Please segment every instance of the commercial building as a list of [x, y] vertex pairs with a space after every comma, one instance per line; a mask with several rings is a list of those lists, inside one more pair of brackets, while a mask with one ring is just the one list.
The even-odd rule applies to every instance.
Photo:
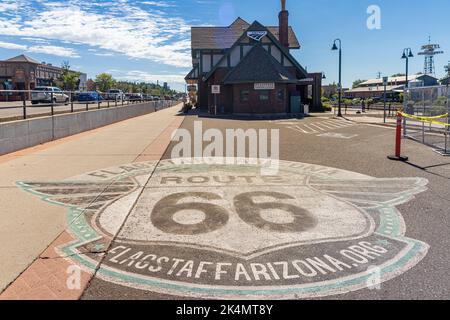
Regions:
[[[32, 90], [36, 87], [41, 86], [50, 86], [55, 85], [55, 81], [61, 78], [64, 69], [51, 65], [53, 64], [38, 61], [25, 55], [20, 55], [0, 62], [0, 90]], [[81, 72], [79, 89], [81, 90], [86, 87], [87, 75]], [[14, 99], [14, 95], [7, 97], [10, 99]]]
[[[383, 79], [371, 79], [364, 82], [360, 84], [356, 87], [352, 89], [345, 91], [344, 96], [347, 98], [362, 98], [366, 99], [373, 98], [378, 98], [384, 96], [384, 86]], [[387, 96], [391, 97], [398, 96], [404, 90], [406, 83], [406, 76], [399, 76], [397, 77], [389, 77], [386, 89]], [[418, 74], [420, 75], [412, 75], [408, 76], [408, 83], [409, 87], [416, 86], [433, 86], [438, 85], [438, 79], [432, 76], [428, 75]]]
[[293, 29], [288, 25], [289, 13], [286, 9], [284, 0], [282, 3], [282, 9], [279, 15], [279, 26], [264, 26], [256, 20], [251, 24], [239, 17], [229, 27], [192, 27], [192, 54], [193, 68], [185, 78], [188, 84], [197, 86], [197, 101], [201, 110], [211, 113], [224, 114], [296, 114], [303, 113], [302, 105], [307, 104], [311, 110], [321, 110], [321, 91], [322, 73], [308, 73], [292, 55], [291, 50], [299, 49], [300, 45]]

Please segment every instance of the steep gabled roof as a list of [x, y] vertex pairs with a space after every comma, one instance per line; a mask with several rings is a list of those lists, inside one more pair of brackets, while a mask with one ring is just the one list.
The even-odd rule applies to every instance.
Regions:
[[[258, 82], [297, 82], [297, 78], [283, 66], [259, 44], [256, 44], [249, 52], [239, 63], [236, 67], [235, 67], [225, 76], [224, 81], [225, 84], [239, 83]], [[256, 60], [259, 63], [255, 63]]]
[[243, 30], [247, 29], [250, 25], [249, 23], [240, 17], [239, 17], [228, 27], [231, 28], [239, 29]]
[[[192, 49], [227, 49], [231, 47], [247, 29], [250, 25], [248, 22], [239, 17], [228, 27], [191, 27], [191, 43]], [[299, 49], [300, 45], [298, 40], [292, 27], [289, 27], [289, 44], [291, 49]], [[279, 40], [279, 30], [278, 26], [270, 26], [266, 28]]]
[[22, 54], [22, 55], [17, 56], [6, 60], [4, 61], [9, 62], [23, 62], [28, 63], [39, 64], [41, 63], [27, 56]]
[[[300, 49], [300, 44], [296, 35], [292, 27], [290, 25], [289, 27], [289, 35], [288, 33], [289, 45], [290, 49]], [[273, 34], [275, 38], [279, 41], [279, 26], [267, 26], [267, 29]]]
[[[260, 24], [256, 19], [248, 28], [248, 30], [268, 31], [267, 36], [272, 42], [282, 53], [297, 69], [305, 78], [307, 76], [307, 72], [297, 61], [290, 53], [288, 49], [281, 45], [278, 39], [276, 39], [268, 29]], [[246, 33], [243, 33], [228, 50], [227, 52], [212, 69], [203, 79], [204, 81], [208, 80], [222, 63], [231, 53], [236, 46], [247, 36]]]

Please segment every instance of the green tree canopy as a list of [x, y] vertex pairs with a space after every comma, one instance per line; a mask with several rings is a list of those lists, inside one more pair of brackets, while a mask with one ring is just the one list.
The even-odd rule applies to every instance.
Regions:
[[57, 82], [58, 87], [59, 85], [64, 90], [77, 90], [78, 88], [80, 74], [81, 73], [70, 70], [70, 65], [68, 61], [64, 61], [61, 66], [61, 67], [63, 71], [61, 76]]
[[95, 81], [96, 84], [98, 89], [102, 92], [105, 92], [111, 89], [115, 85], [115, 81], [112, 75], [106, 73], [102, 73], [98, 75], [97, 74]]
[[96, 76], [95, 82], [97, 89], [102, 92], [106, 92], [110, 89], [117, 89], [121, 90], [125, 93], [137, 93], [150, 94], [154, 96], [171, 96], [177, 93], [175, 90], [168, 89], [164, 89], [161, 85], [152, 83], [142, 82], [136, 82], [120, 80], [115, 80], [110, 74], [102, 73]]
[[353, 83], [352, 88], [355, 88], [362, 83], [368, 80], [364, 80], [358, 79], [359, 80], [355, 80]]

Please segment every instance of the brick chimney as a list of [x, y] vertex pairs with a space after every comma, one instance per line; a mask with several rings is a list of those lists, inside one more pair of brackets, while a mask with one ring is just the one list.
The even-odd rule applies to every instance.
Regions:
[[285, 47], [289, 49], [289, 13], [286, 9], [286, 0], [281, 0], [282, 8], [279, 14], [279, 40], [281, 44]]

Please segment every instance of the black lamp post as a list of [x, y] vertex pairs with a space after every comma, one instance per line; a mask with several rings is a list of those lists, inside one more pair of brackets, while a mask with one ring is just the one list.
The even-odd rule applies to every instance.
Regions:
[[407, 102], [406, 97], [408, 86], [408, 82], [409, 64], [409, 58], [413, 58], [414, 56], [412, 52], [411, 48], [405, 48], [403, 51], [402, 59], [405, 59], [406, 61], [406, 75], [404, 91], [404, 98], [403, 96], [404, 104], [404, 108], [406, 112], [406, 104]]
[[[342, 95], [342, 44], [340, 39], [335, 39], [332, 48], [333, 51], [339, 50], [339, 70], [338, 99], [338, 117], [342, 117], [341, 101]], [[339, 47], [337, 46], [336, 42], [339, 42]]]

